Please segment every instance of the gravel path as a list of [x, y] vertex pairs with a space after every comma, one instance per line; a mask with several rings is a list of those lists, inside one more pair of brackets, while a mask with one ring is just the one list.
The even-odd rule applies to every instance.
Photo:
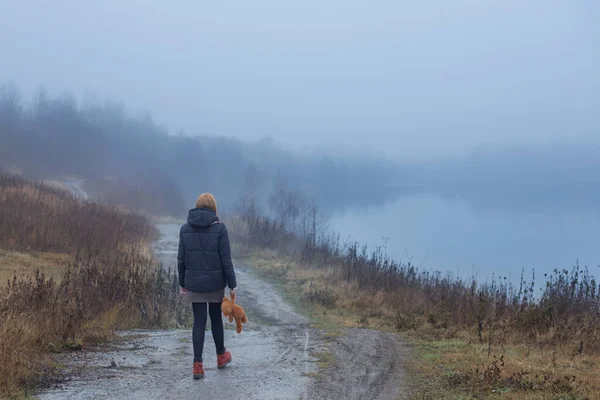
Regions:
[[[63, 363], [74, 378], [38, 395], [41, 400], [126, 399], [354, 399], [402, 399], [406, 390], [403, 362], [409, 356], [406, 348], [392, 335], [369, 330], [349, 330], [334, 342], [321, 340], [322, 333], [308, 327], [306, 318], [296, 313], [279, 295], [271, 285], [249, 274], [245, 268], [236, 266], [240, 288], [238, 300], [253, 316], [240, 335], [235, 333], [233, 324], [226, 323], [225, 342], [234, 359], [226, 370], [217, 370], [214, 344], [208, 331], [205, 347], [205, 379], [195, 382], [191, 376], [192, 351], [191, 330], [142, 331], [121, 332], [122, 341], [107, 348], [90, 349], [84, 352], [60, 355], [58, 362]], [[174, 225], [157, 225], [164, 236], [155, 244], [155, 250], [165, 263], [173, 269], [178, 237], [178, 227]], [[335, 360], [332, 367], [318, 372], [313, 354], [325, 352], [333, 353]]]

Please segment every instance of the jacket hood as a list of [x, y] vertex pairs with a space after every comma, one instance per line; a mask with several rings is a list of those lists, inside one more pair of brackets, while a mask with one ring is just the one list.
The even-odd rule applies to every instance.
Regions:
[[209, 226], [219, 221], [219, 219], [215, 212], [209, 209], [201, 208], [195, 208], [190, 210], [188, 216], [187, 221], [190, 226], [198, 228], [204, 228]]

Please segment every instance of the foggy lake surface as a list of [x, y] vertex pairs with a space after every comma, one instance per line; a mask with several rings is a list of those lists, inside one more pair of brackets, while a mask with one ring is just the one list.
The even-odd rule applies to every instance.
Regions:
[[445, 196], [429, 193], [410, 193], [384, 205], [348, 208], [334, 212], [330, 221], [332, 227], [341, 234], [342, 242], [349, 237], [374, 249], [377, 245], [387, 249], [387, 253], [398, 259], [416, 266], [440, 271], [464, 278], [476, 275], [479, 282], [490, 281], [493, 275], [507, 278], [515, 283], [519, 282], [522, 268], [525, 268], [525, 280], [530, 281], [535, 268], [537, 287], [543, 282], [543, 273], [550, 273], [555, 269], [571, 269], [578, 259], [581, 266], [587, 266], [595, 276], [600, 276], [600, 248], [598, 238], [600, 226], [600, 210], [588, 205], [584, 207], [572, 202], [559, 202], [550, 207], [536, 207], [526, 198], [511, 202], [510, 207], [496, 206], [480, 207], [460, 196]]

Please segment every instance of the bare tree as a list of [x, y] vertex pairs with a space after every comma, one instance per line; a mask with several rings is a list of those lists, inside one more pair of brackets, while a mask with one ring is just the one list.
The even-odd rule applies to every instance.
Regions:
[[285, 228], [293, 231], [296, 227], [296, 223], [300, 213], [303, 197], [300, 193], [289, 191], [282, 175], [279, 174], [275, 183], [275, 188], [269, 199], [269, 204], [275, 215], [276, 220]]
[[246, 215], [250, 220], [255, 220], [260, 213], [260, 196], [261, 178], [260, 173], [255, 163], [250, 163], [247, 169], [239, 207], [238, 207], [242, 215]]
[[21, 118], [22, 110], [22, 100], [20, 92], [14, 82], [12, 82], [7, 85], [0, 86], [0, 120], [2, 120], [9, 124], [13, 124]]
[[33, 105], [32, 116], [34, 120], [40, 121], [46, 116], [48, 104], [48, 95], [46, 89], [40, 86], [34, 95], [33, 100]]
[[322, 239], [327, 232], [327, 228], [326, 218], [324, 214], [320, 212], [317, 204], [314, 198], [306, 198], [304, 204], [304, 223], [305, 225], [303, 238], [314, 247], [316, 247], [320, 238]]

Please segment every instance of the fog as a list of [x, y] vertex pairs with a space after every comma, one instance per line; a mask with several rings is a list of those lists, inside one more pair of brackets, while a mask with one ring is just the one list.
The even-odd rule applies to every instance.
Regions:
[[249, 2], [137, 1], [0, 1], [0, 172], [13, 172], [35, 179], [63, 182], [82, 181], [93, 199], [160, 216], [183, 217], [200, 191], [214, 192], [224, 212], [253, 210], [273, 214], [282, 198], [303, 216], [317, 209], [328, 227], [374, 248], [383, 244], [392, 256], [446, 271], [478, 271], [483, 278], [502, 274], [517, 278], [523, 268], [543, 273], [569, 267], [579, 259], [582, 265], [600, 266], [600, 252], [594, 242], [600, 217], [600, 120], [596, 114], [600, 107], [600, 4], [596, 1], [526, 1], [436, 0], [416, 2], [303, 1], [295, 3], [266, 0]]
[[526, 1], [435, 0], [429, 1], [322, 1], [284, 2], [273, 0], [214, 2], [178, 1], [76, 1], [0, 1], [0, 81], [14, 81], [28, 99], [41, 84], [52, 94], [71, 91], [85, 104], [109, 99], [123, 101], [133, 111], [151, 111], [160, 124], [188, 135], [224, 135], [252, 141], [268, 135], [289, 149], [356, 154], [366, 153], [404, 160], [429, 160], [467, 154], [474, 148], [511, 144], [515, 145], [597, 141], [599, 136], [600, 71], [600, 7], [595, 0], [563, 1], [544, 0]]

